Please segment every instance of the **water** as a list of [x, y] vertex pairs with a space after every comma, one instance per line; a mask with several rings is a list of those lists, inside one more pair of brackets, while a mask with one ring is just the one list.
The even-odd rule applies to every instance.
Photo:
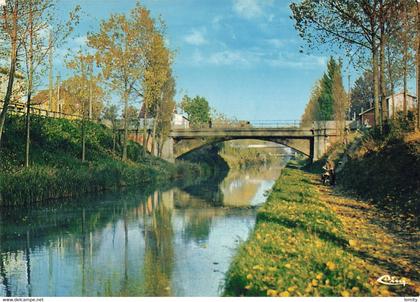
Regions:
[[264, 192], [272, 186], [280, 171], [280, 167], [267, 167], [256, 170], [230, 171], [223, 181], [208, 181], [197, 185], [181, 186], [163, 192], [159, 191], [147, 193], [147, 189], [109, 193], [94, 197], [90, 196], [79, 200], [69, 200], [59, 206], [49, 206], [36, 209], [6, 211], [2, 209], [0, 215], [0, 296], [218, 296], [221, 292], [225, 273], [240, 241], [245, 240], [255, 224], [255, 207], [265, 201]]

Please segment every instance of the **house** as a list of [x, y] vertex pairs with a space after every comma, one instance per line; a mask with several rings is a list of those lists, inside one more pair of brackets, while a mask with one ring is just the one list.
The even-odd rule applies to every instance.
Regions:
[[189, 128], [189, 120], [182, 114], [180, 114], [175, 111], [174, 112], [172, 116], [172, 124], [173, 128], [181, 128], [185, 129]]
[[374, 107], [372, 107], [359, 113], [358, 117], [358, 126], [361, 127], [372, 127], [374, 124], [375, 119], [374, 118]]
[[[26, 91], [25, 78], [23, 74], [16, 71], [14, 80], [13, 91], [10, 103], [10, 106], [19, 107], [24, 107], [25, 101]], [[2, 67], [0, 67], [0, 107], [2, 107], [2, 103], [4, 99], [7, 90], [8, 80], [8, 75], [9, 69]]]
[[[404, 96], [404, 92], [400, 92], [386, 98], [388, 113], [387, 117], [394, 117], [396, 112], [402, 112], [403, 110]], [[417, 98], [411, 94], [407, 94], [407, 110], [410, 111], [415, 111], [415, 110], [417, 106]]]
[[47, 90], [42, 90], [32, 97], [31, 102], [31, 107], [47, 111], [49, 110], [49, 91]]
[[[397, 112], [403, 112], [404, 94], [403, 92], [386, 97], [386, 106], [387, 110], [386, 115], [389, 118], [393, 118]], [[358, 126], [370, 127], [374, 125], [374, 107], [370, 108], [362, 111], [358, 116]], [[417, 98], [411, 94], [407, 94], [407, 111], [415, 111], [417, 107]]]

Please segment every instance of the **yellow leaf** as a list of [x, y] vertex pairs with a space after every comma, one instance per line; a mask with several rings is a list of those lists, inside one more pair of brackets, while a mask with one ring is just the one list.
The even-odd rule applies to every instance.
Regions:
[[285, 263], [285, 267], [289, 269], [291, 268], [291, 266], [288, 262], [286, 265]]
[[326, 263], [326, 264], [329, 270], [333, 271], [334, 269], [335, 271], [336, 266], [333, 262], [329, 261]]
[[253, 278], [253, 275], [251, 274], [249, 274], [245, 277], [249, 280]]
[[356, 247], [358, 243], [357, 241], [352, 239], [353, 240], [349, 240], [349, 245], [352, 247]]
[[345, 290], [341, 292], [341, 295], [344, 297], [349, 297], [350, 295], [350, 293], [346, 290]]
[[321, 274], [320, 272], [316, 277], [316, 279], [321, 280], [323, 276], [322, 272]]
[[284, 291], [280, 293], [280, 296], [283, 297], [289, 297], [290, 295], [288, 291]]
[[313, 286], [317, 286], [318, 285], [318, 281], [314, 279], [311, 281], [311, 285]]

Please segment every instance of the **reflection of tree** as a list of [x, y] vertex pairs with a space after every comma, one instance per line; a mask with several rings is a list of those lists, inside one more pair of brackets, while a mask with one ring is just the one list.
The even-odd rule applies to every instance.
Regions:
[[144, 230], [145, 234], [145, 247], [144, 270], [145, 281], [144, 284], [144, 295], [149, 296], [170, 296], [170, 283], [173, 267], [173, 258], [174, 254], [172, 238], [173, 234], [172, 223], [172, 210], [167, 208], [163, 205], [161, 193], [156, 193], [150, 197], [153, 201], [147, 203], [154, 206], [153, 210], [151, 213], [151, 220]]
[[219, 190], [219, 185], [225, 176], [225, 174], [222, 175], [216, 175], [202, 182], [188, 186], [188, 187], [183, 188], [184, 191], [193, 196], [201, 199], [208, 203], [212, 206], [223, 206], [223, 193]]
[[30, 233], [31, 232], [27, 231], [26, 235], [26, 239], [25, 258], [26, 265], [27, 283], [28, 295], [29, 297], [32, 296], [31, 285], [31, 270], [30, 251]]
[[201, 243], [208, 240], [212, 222], [212, 217], [208, 217], [207, 215], [200, 215], [199, 213], [195, 213], [198, 214], [193, 216], [189, 215], [186, 226], [184, 227], [182, 236], [185, 241], [189, 241], [192, 240], [197, 243]]
[[6, 274], [4, 262], [3, 255], [0, 250], [0, 276], [2, 280], [2, 283], [5, 289], [5, 296], [10, 297], [11, 295], [11, 291], [10, 291], [8, 278]]

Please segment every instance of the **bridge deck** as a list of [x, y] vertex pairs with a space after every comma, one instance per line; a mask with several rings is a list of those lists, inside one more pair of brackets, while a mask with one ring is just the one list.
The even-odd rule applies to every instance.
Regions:
[[314, 136], [313, 131], [307, 128], [296, 128], [287, 127], [283, 128], [221, 128], [179, 129], [172, 129], [169, 136], [175, 139], [211, 138], [220, 138], [224, 137], [239, 138], [298, 138], [306, 139]]

